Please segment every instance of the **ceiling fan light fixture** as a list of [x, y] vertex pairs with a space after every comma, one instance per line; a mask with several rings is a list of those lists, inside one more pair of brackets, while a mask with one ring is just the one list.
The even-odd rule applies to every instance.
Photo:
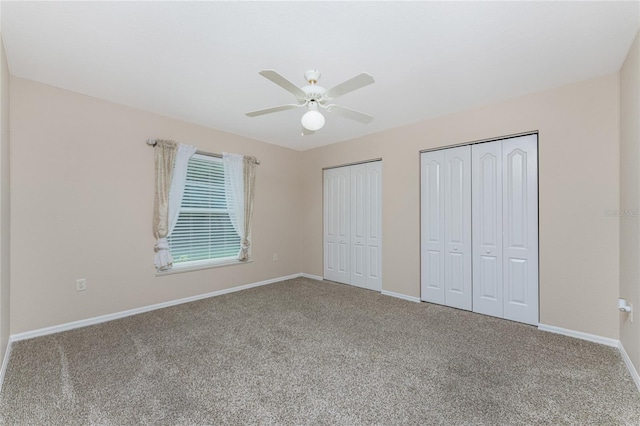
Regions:
[[325, 122], [325, 117], [318, 111], [318, 107], [317, 102], [313, 101], [309, 103], [308, 110], [302, 117], [301, 122], [302, 126], [307, 129], [311, 131], [316, 131], [320, 129], [324, 126]]

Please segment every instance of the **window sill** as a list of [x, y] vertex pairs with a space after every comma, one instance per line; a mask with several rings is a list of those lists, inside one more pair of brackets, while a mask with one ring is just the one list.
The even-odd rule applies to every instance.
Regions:
[[194, 262], [193, 264], [183, 265], [178, 265], [169, 270], [160, 272], [156, 271], [155, 277], [161, 276], [177, 274], [188, 272], [224, 267], [235, 265], [239, 265], [253, 263], [252, 259], [245, 261], [241, 261], [234, 259], [227, 259], [223, 260], [217, 260], [202, 262]]

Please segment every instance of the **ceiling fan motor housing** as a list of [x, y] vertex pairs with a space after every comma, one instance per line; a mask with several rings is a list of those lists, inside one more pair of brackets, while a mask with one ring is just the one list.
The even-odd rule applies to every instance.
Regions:
[[307, 86], [301, 87], [301, 89], [306, 95], [304, 99], [300, 99], [300, 102], [303, 104], [313, 101], [315, 101], [321, 104], [325, 104], [327, 100], [324, 96], [326, 91], [323, 87], [316, 85], [321, 75], [321, 73], [317, 70], [307, 70], [304, 75], [305, 79], [310, 84]]
[[302, 103], [308, 103], [306, 102], [316, 101], [321, 104], [325, 103], [327, 99], [324, 95], [326, 91], [323, 87], [315, 85], [308, 85], [310, 86], [305, 86], [300, 89], [306, 94], [305, 99], [301, 99]]

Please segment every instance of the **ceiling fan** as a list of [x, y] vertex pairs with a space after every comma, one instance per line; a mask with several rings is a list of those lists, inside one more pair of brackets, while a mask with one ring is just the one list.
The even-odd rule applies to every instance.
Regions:
[[372, 76], [366, 73], [362, 73], [332, 88], [327, 90], [317, 84], [321, 74], [316, 70], [307, 70], [304, 75], [309, 85], [302, 87], [298, 87], [274, 70], [264, 70], [258, 73], [293, 94], [297, 100], [297, 104], [288, 104], [246, 113], [247, 116], [252, 117], [297, 108], [307, 107], [307, 111], [302, 117], [301, 121], [302, 127], [302, 135], [311, 135], [324, 126], [326, 118], [319, 112], [320, 108], [353, 120], [366, 124], [373, 120], [372, 116], [344, 107], [330, 103], [334, 99], [375, 82]]

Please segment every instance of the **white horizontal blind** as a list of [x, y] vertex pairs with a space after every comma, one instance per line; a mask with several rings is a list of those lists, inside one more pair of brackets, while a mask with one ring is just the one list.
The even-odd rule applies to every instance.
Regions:
[[174, 259], [174, 264], [184, 264], [188, 262], [202, 261], [211, 259], [236, 258], [240, 248], [240, 239], [231, 224], [226, 206], [224, 187], [224, 172], [222, 160], [219, 158], [195, 154], [189, 161], [184, 195], [176, 227], [168, 238], [171, 253]]

